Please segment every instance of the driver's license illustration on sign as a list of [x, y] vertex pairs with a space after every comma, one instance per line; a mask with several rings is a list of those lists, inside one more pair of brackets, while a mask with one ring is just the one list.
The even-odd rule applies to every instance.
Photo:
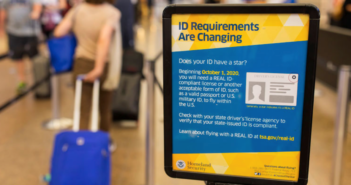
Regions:
[[246, 76], [246, 104], [256, 104], [275, 105], [296, 106], [297, 96], [298, 78], [298, 74], [269, 73], [256, 73], [248, 72]]

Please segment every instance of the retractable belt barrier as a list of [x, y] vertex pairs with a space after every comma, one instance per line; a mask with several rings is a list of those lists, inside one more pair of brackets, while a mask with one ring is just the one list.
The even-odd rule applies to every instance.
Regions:
[[160, 83], [155, 74], [156, 73], [153, 73], [155, 80], [155, 82], [159, 88], [163, 96], [163, 93], [164, 95], [163, 88]]
[[[156, 76], [155, 71], [155, 66], [153, 66], [152, 69], [153, 69], [152, 73], [154, 77], [154, 82], [156, 83], [162, 94], [163, 96], [163, 88], [160, 82]], [[155, 58], [155, 59], [150, 61], [151, 64], [155, 65], [155, 64], [159, 58], [163, 55], [163, 51], [161, 51]]]
[[0, 56], [0, 60], [1, 60], [8, 57], [9, 55], [9, 53], [4, 53], [6, 54], [1, 54]]
[[[16, 102], [22, 98], [30, 92], [34, 90], [43, 83], [48, 80], [49, 80], [52, 75], [51, 72], [50, 74], [46, 76], [46, 77], [41, 80], [40, 80], [34, 84], [24, 92], [20, 94], [13, 98], [12, 98], [2, 105], [0, 107], [0, 113], [8, 107]], [[152, 73], [154, 77], [155, 81], [155, 82], [159, 88], [163, 95], [163, 89], [161, 84], [157, 78], [154, 71]], [[160, 52], [155, 58], [155, 59], [149, 62], [154, 63], [162, 56], [162, 52]], [[8, 54], [4, 54], [6, 55], [0, 55], [0, 60], [4, 58], [8, 57]]]
[[34, 84], [24, 92], [11, 99], [2, 105], [0, 107], [0, 113], [5, 109], [11, 105], [15, 103], [26, 95], [30, 92], [34, 90], [38, 87], [43, 83], [50, 79], [50, 78], [52, 74], [50, 72], [46, 77], [40, 80]]

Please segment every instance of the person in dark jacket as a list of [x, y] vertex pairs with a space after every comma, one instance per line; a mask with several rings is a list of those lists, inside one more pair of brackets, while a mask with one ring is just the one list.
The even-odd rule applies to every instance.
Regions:
[[351, 0], [345, 0], [345, 1], [342, 7], [342, 16], [340, 22], [340, 26], [346, 28], [351, 29]]
[[134, 20], [134, 8], [132, 3], [131, 0], [117, 0], [114, 4], [115, 7], [120, 10], [121, 14], [121, 22], [122, 36], [122, 40], [123, 48], [125, 49], [134, 48], [134, 35], [133, 26], [135, 21]]

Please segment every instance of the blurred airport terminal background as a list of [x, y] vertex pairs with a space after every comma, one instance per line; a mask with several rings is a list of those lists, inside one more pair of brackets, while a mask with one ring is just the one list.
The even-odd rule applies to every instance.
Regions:
[[[127, 116], [121, 120], [114, 120], [110, 130], [110, 135], [116, 148], [112, 155], [112, 185], [142, 185], [152, 178], [156, 185], [179, 185], [183, 184], [198, 185], [205, 183], [201, 181], [174, 179], [167, 176], [164, 171], [163, 140], [163, 96], [162, 92], [163, 80], [162, 43], [162, 10], [170, 3], [304, 3], [315, 4], [321, 10], [321, 24], [314, 109], [309, 181], [309, 185], [331, 185], [334, 138], [335, 119], [337, 108], [337, 81], [339, 65], [351, 65], [351, 1], [347, 0], [183, 0], [118, 0], [115, 4], [122, 12], [121, 20], [123, 43], [125, 51], [134, 49], [138, 53], [143, 55], [143, 76], [140, 80], [140, 96], [137, 116]], [[36, 73], [49, 73], [37, 71], [34, 63], [25, 58], [24, 74], [27, 82], [23, 88], [19, 86], [18, 69], [11, 59], [8, 43], [9, 38], [1, 22], [0, 27], [0, 185], [33, 185], [46, 184], [44, 175], [49, 174], [54, 136], [63, 128], [70, 125], [70, 121], [73, 117], [74, 91], [74, 85], [72, 81], [72, 74], [68, 72], [58, 75], [47, 84], [55, 87], [51, 92], [47, 92], [46, 96], [41, 96], [39, 90], [29, 90], [37, 82]], [[351, 185], [351, 145], [350, 128], [345, 148], [342, 172], [342, 185]], [[50, 36], [46, 31], [49, 26], [41, 20], [42, 28], [39, 37], [39, 53], [44, 57], [50, 57], [45, 40]], [[47, 122], [54, 118], [67, 118], [60, 123]], [[52, 13], [59, 10], [60, 16], [67, 8], [51, 8]], [[67, 0], [65, 7], [71, 6], [81, 2]], [[48, 0], [39, 0], [35, 2], [43, 1], [42, 5], [53, 3]], [[13, 0], [0, 0], [1, 6]], [[146, 132], [151, 130], [151, 136]], [[2, 12], [7, 8], [3, 7]], [[15, 16], [10, 14], [6, 16]]]

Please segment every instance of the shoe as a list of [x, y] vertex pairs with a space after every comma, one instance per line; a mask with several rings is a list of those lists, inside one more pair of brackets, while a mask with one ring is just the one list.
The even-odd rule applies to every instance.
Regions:
[[17, 94], [21, 94], [25, 92], [26, 88], [26, 86], [27, 86], [25, 82], [22, 82], [18, 84], [17, 89]]
[[116, 144], [115, 144], [111, 138], [109, 140], [109, 149], [110, 153], [113, 153], [117, 148]]
[[43, 175], [41, 179], [42, 181], [43, 182], [50, 183], [51, 179], [51, 174], [45, 174], [47, 175]]

